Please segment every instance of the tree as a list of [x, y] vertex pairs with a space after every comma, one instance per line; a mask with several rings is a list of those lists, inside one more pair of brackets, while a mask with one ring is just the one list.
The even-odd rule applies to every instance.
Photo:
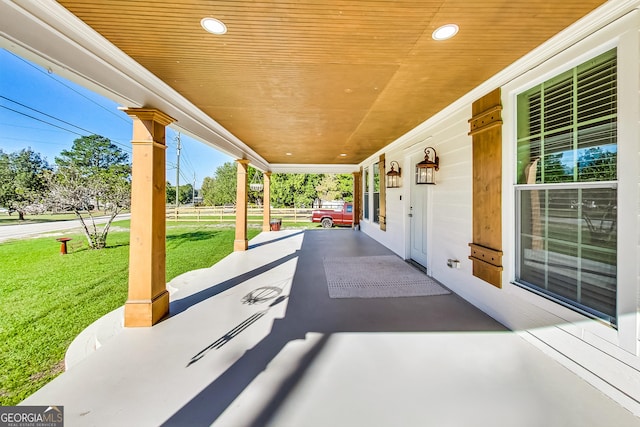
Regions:
[[165, 195], [165, 203], [168, 204], [175, 204], [175, 187], [171, 185], [169, 181], [166, 182], [165, 190], [166, 194]]
[[334, 174], [325, 174], [321, 179], [316, 188], [319, 198], [324, 201], [331, 201], [340, 200], [342, 195], [339, 189], [339, 185], [338, 180]]
[[573, 172], [571, 167], [563, 162], [563, 157], [564, 153], [561, 152], [556, 154], [549, 154], [545, 156], [543, 160], [544, 176], [544, 183], [569, 182], [573, 181]]
[[60, 153], [60, 157], [56, 157], [55, 161], [58, 167], [62, 167], [75, 166], [87, 174], [96, 175], [108, 170], [111, 173], [121, 173], [125, 175], [130, 175], [130, 166], [128, 160], [128, 155], [108, 138], [98, 135], [89, 135], [74, 140], [71, 150], [64, 150]]
[[582, 152], [578, 158], [578, 171], [579, 181], [608, 181], [617, 179], [617, 152], [613, 152], [604, 150], [600, 147], [590, 147]]
[[[340, 200], [353, 201], [353, 180], [351, 175], [347, 174], [332, 175], [328, 178], [321, 174], [294, 174], [276, 173], [271, 176], [271, 205], [275, 207], [310, 207], [319, 196], [318, 186], [323, 178], [333, 182], [335, 197]], [[201, 192], [203, 199], [203, 204], [218, 206], [231, 203], [236, 203], [237, 179], [237, 165], [231, 161], [217, 167], [214, 177], [204, 177]], [[249, 203], [262, 204], [263, 191], [248, 191]], [[262, 175], [255, 168], [248, 167], [248, 181], [253, 182], [255, 174]]]
[[[131, 185], [130, 180], [131, 168], [128, 162], [128, 155], [108, 139], [97, 135], [76, 138], [71, 149], [62, 151], [60, 156], [55, 159], [58, 169], [50, 181], [50, 202], [62, 209], [73, 211], [80, 220], [90, 248], [95, 249], [104, 248], [111, 223], [122, 210], [130, 206]], [[109, 216], [101, 231], [97, 226], [94, 215], [94, 208], [101, 206]]]
[[217, 168], [214, 177], [204, 177], [201, 191], [204, 205], [209, 205], [218, 206], [231, 203], [235, 204], [236, 200], [237, 166], [234, 162], [227, 162]]
[[[184, 204], [191, 203], [193, 198], [193, 184], [188, 183], [180, 186], [179, 193], [179, 198], [180, 204]], [[166, 184], [166, 203], [171, 204], [175, 204], [176, 196], [176, 188], [168, 182]]]
[[25, 213], [34, 213], [44, 211], [45, 206], [44, 201], [47, 191], [47, 175], [52, 171], [47, 162], [37, 153], [28, 148], [14, 153], [8, 154], [0, 150], [0, 204], [18, 212], [19, 219], [24, 220]]
[[353, 179], [352, 175], [346, 174], [323, 174], [316, 188], [318, 196], [321, 200], [330, 201], [340, 200], [343, 201], [353, 201]]
[[314, 174], [293, 174], [277, 173], [272, 175], [271, 184], [271, 201], [274, 207], [302, 207], [311, 206], [318, 196], [316, 188], [322, 175]]
[[202, 204], [206, 206], [212, 206], [216, 204], [214, 204], [215, 186], [215, 180], [211, 177], [205, 177], [202, 183], [201, 190]]
[[338, 191], [340, 191], [342, 200], [349, 202], [353, 202], [353, 189], [354, 191], [353, 174], [337, 174], [336, 176], [338, 180]]

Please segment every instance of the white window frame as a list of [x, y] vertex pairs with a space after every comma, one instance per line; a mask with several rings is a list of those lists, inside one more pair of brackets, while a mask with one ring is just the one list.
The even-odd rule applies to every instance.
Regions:
[[[540, 191], [568, 189], [573, 190], [585, 190], [601, 188], [605, 189], [611, 188], [616, 190], [616, 208], [618, 199], [617, 194], [617, 176], [615, 181], [573, 181], [558, 183], [550, 182], [530, 184], [518, 183], [514, 186], [516, 193], [516, 247], [518, 255], [516, 257], [516, 274], [522, 269], [521, 259], [522, 243], [520, 232], [522, 225], [520, 220], [523, 207], [521, 197], [527, 190], [536, 190]], [[618, 313], [617, 306], [617, 289], [620, 281], [617, 272], [617, 252], [616, 255], [616, 312], [611, 315], [616, 323], [609, 323], [608, 320], [594, 313], [600, 312], [594, 308], [579, 302], [580, 296], [575, 301], [571, 298], [564, 298], [557, 293], [541, 290], [542, 283], [530, 284], [516, 279], [514, 283], [519, 285], [532, 292], [539, 294], [571, 309], [583, 313], [587, 316], [602, 320], [613, 327], [617, 328]], [[576, 290], [579, 295], [582, 288], [580, 276], [585, 272], [580, 267], [577, 272], [576, 285]], [[575, 92], [575, 66], [567, 71], [572, 71], [570, 80], [572, 89]], [[575, 242], [578, 253], [580, 253], [582, 246], [579, 232]], [[539, 143], [543, 154], [546, 149], [544, 136], [548, 131], [544, 130], [543, 138]], [[572, 122], [571, 133], [575, 132], [581, 122]], [[577, 114], [578, 100], [574, 98], [573, 102], [574, 114]], [[577, 264], [581, 265], [586, 260], [580, 255], [577, 260]], [[540, 163], [544, 177], [544, 159]], [[617, 51], [614, 50], [616, 58], [616, 80], [617, 78]], [[576, 150], [575, 145], [578, 141], [576, 140], [572, 142], [574, 152]], [[550, 244], [554, 239], [548, 240], [545, 236], [545, 243]], [[550, 107], [545, 103], [540, 107], [544, 109]], [[545, 250], [545, 258], [547, 263], [549, 254]], [[516, 97], [528, 92], [524, 91], [517, 94]], [[616, 130], [616, 153], [617, 149], [617, 128]], [[531, 86], [538, 89], [540, 84]], [[572, 158], [573, 162], [577, 162], [578, 158]], [[577, 170], [573, 169], [574, 179]], [[608, 317], [606, 312], [601, 315]], [[618, 231], [616, 227], [616, 242]], [[616, 112], [616, 125], [617, 123], [617, 110]], [[516, 110], [516, 116], [520, 113]], [[560, 73], [559, 76], [566, 73]]]
[[[375, 162], [371, 167], [372, 168], [371, 189], [371, 207], [372, 207], [371, 211], [372, 215], [371, 222], [375, 224], [379, 224], [380, 220], [379, 216], [380, 198], [380, 188], [384, 183], [384, 181], [381, 181], [382, 178], [380, 174], [379, 166], [379, 162]], [[375, 202], [376, 194], [378, 195], [378, 208], [376, 213], [376, 206]], [[376, 191], [375, 185], [376, 175], [378, 178], [378, 191]]]
[[[640, 125], [637, 118], [640, 114], [638, 95], [640, 88], [638, 77], [640, 70], [640, 41], [638, 37], [639, 20], [638, 13], [631, 13], [547, 60], [503, 86], [503, 189], [513, 188], [516, 184], [517, 95], [574, 67], [613, 48], [618, 49], [618, 176], [618, 272], [617, 307], [618, 329], [614, 329], [576, 311], [565, 307], [512, 283], [505, 283], [504, 290], [566, 322], [552, 324], [601, 348], [607, 342], [619, 348], [636, 355], [640, 355], [639, 319], [637, 301], [640, 251], [638, 241], [640, 230], [638, 223], [638, 191], [640, 168], [637, 158], [640, 148], [636, 142], [640, 131]], [[505, 282], [514, 282], [516, 270], [516, 199], [514, 191], [503, 191], [503, 230], [514, 230], [514, 233], [504, 233], [503, 239], [505, 275]]]

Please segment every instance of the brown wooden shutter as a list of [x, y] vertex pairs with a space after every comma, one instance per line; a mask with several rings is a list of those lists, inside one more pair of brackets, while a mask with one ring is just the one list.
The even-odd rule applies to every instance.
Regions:
[[362, 211], [361, 212], [362, 198], [362, 166], [359, 172], [354, 172], [353, 175], [353, 226], [358, 225], [361, 219]]
[[502, 288], [502, 232], [501, 228], [502, 156], [502, 129], [500, 88], [499, 88], [471, 104], [473, 117], [469, 120], [473, 146], [473, 242], [469, 244], [471, 251], [469, 258], [473, 263], [473, 275], [497, 287]]
[[385, 154], [381, 154], [379, 158], [379, 164], [378, 162], [379, 172], [379, 223], [381, 231], [386, 231], [386, 191], [385, 158]]

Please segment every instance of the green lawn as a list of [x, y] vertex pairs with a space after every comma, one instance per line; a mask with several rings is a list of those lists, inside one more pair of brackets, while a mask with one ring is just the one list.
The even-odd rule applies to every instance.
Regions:
[[[129, 231], [114, 231], [109, 234], [107, 249], [96, 251], [86, 249], [86, 242], [82, 247], [72, 246], [70, 255], [60, 256], [58, 244], [50, 238], [28, 239], [0, 243], [0, 342], [0, 359], [2, 363], [0, 373], [0, 405], [15, 405], [62, 372], [64, 355], [69, 344], [83, 329], [105, 314], [125, 303], [127, 294]], [[167, 223], [167, 281], [187, 271], [210, 266], [233, 251], [234, 228], [200, 223], [181, 223], [174, 225]], [[117, 228], [128, 227], [128, 220], [112, 224]], [[260, 230], [249, 228], [249, 239], [258, 234]], [[70, 235], [77, 242], [84, 242], [83, 235]]]
[[77, 219], [77, 217], [74, 213], [54, 214], [32, 215], [26, 215], [24, 221], [19, 221], [17, 212], [10, 215], [6, 214], [2, 213], [4, 214], [0, 214], [0, 225], [13, 225], [33, 223], [53, 222], [58, 221], [63, 221]]

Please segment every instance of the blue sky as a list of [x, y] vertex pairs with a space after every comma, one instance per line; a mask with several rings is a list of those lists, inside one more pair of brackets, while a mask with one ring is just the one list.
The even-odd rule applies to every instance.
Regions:
[[[131, 119], [118, 109], [118, 104], [56, 75], [4, 49], [0, 49], [0, 148], [5, 152], [14, 152], [28, 147], [44, 156], [50, 164], [62, 150], [71, 148], [73, 141], [81, 136], [95, 133], [109, 138], [131, 155]], [[205, 176], [213, 176], [218, 166], [233, 159], [217, 150], [181, 134], [182, 149], [180, 160], [180, 184], [193, 183], [195, 174], [197, 189]], [[167, 153], [167, 180], [176, 185], [176, 132], [168, 127], [166, 138], [168, 146]]]

